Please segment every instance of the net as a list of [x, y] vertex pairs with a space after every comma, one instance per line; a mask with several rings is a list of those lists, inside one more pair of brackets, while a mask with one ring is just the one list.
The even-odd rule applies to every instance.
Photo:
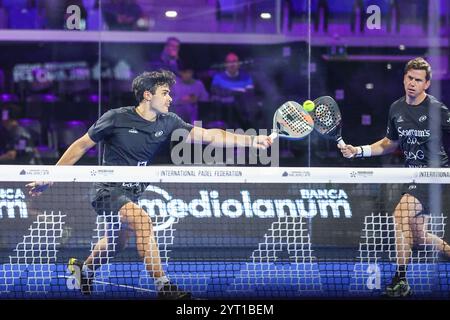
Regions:
[[[415, 298], [449, 298], [450, 271], [449, 248], [442, 240], [449, 241], [446, 226], [449, 202], [450, 169], [362, 168], [173, 167], [1, 166], [0, 189], [0, 298], [27, 299], [39, 298], [100, 299], [120, 298], [153, 299], [158, 297], [158, 279], [164, 275], [181, 290], [191, 292], [193, 297], [201, 299], [256, 298], [345, 298], [350, 297], [380, 298], [398, 270], [398, 265], [407, 265], [406, 276]], [[426, 191], [428, 202], [399, 204], [403, 191], [412, 183]], [[30, 197], [24, 185], [31, 181], [53, 181], [54, 185], [38, 197]], [[420, 205], [431, 214], [410, 217], [406, 214]], [[88, 269], [67, 267], [71, 257], [84, 262]], [[135, 201], [139, 206], [119, 210], [125, 197]], [[84, 292], [80, 274], [89, 280], [89, 292]], [[400, 223], [418, 221], [423, 224]]]

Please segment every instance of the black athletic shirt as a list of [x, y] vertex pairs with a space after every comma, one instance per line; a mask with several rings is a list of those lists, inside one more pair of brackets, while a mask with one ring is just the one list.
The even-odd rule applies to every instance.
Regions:
[[129, 106], [110, 110], [104, 114], [89, 128], [88, 133], [89, 137], [95, 142], [104, 141], [103, 165], [132, 166], [145, 166], [150, 165], [160, 146], [170, 140], [172, 132], [177, 129], [185, 129], [186, 136], [192, 130], [193, 126], [186, 123], [174, 113], [160, 114], [154, 122], [148, 121], [143, 118], [138, 114], [133, 106]]
[[[428, 95], [419, 105], [407, 105], [405, 96], [394, 102], [390, 107], [386, 137], [391, 140], [398, 141], [402, 152], [405, 158], [405, 167], [428, 167], [430, 159], [430, 147], [432, 139], [439, 139], [439, 137], [431, 137], [430, 124], [436, 123], [430, 117], [430, 108], [439, 108], [441, 116], [441, 130], [445, 132], [450, 132], [450, 114], [448, 108], [442, 103], [432, 96]], [[441, 167], [448, 167], [448, 157], [442, 144], [441, 138], [439, 155], [440, 159]]]

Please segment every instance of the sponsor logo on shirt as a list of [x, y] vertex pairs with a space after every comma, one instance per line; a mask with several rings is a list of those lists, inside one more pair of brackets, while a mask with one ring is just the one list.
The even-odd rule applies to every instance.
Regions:
[[127, 132], [131, 133], [138, 134], [138, 131], [134, 128], [131, 129]]
[[426, 120], [428, 118], [426, 117], [428, 116], [424, 115], [419, 118], [419, 122], [422, 122]]
[[400, 137], [405, 137], [403, 136], [409, 137], [407, 136], [424, 137], [430, 137], [430, 130], [428, 129], [421, 130], [413, 129], [402, 129], [402, 127], [398, 127], [397, 130]]
[[400, 115], [397, 120], [397, 123], [403, 122], [404, 121], [401, 115]]
[[164, 132], [163, 131], [159, 131], [155, 133], [155, 137], [159, 137], [163, 135]]
[[423, 151], [421, 150], [417, 150], [416, 152], [410, 151], [404, 151], [404, 155], [407, 161], [408, 160], [414, 160], [412, 161], [423, 160], [425, 157], [425, 155]]

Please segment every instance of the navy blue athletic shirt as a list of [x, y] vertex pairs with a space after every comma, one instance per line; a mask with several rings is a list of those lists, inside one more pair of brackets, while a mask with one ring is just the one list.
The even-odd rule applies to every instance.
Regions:
[[148, 121], [141, 117], [136, 111], [135, 107], [130, 106], [110, 110], [104, 114], [89, 128], [88, 133], [89, 137], [95, 142], [104, 141], [104, 151], [102, 164], [108, 166], [116, 165], [119, 166], [145, 166], [150, 165], [162, 144], [167, 143], [170, 139], [172, 132], [177, 129], [185, 129], [186, 136], [192, 130], [193, 126], [185, 122], [174, 113], [159, 114], [155, 121]]
[[[439, 139], [439, 137], [432, 137], [430, 125], [437, 123], [430, 118], [430, 108], [438, 108], [441, 116], [440, 123], [442, 132], [450, 132], [450, 114], [448, 109], [443, 103], [438, 101], [435, 97], [429, 95], [418, 105], [407, 105], [405, 96], [394, 102], [390, 107], [386, 138], [391, 140], [398, 141], [402, 152], [405, 158], [405, 167], [428, 167], [430, 159], [430, 146], [432, 139]], [[441, 138], [440, 145], [440, 150], [438, 155], [440, 159], [441, 167], [448, 167], [448, 157], [446, 153]]]

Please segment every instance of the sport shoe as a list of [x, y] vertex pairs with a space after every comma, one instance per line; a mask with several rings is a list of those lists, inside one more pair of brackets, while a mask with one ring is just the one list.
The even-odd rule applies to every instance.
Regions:
[[80, 288], [80, 291], [85, 295], [90, 295], [92, 286], [93, 279], [85, 275], [82, 270], [83, 266], [83, 262], [75, 258], [70, 258], [68, 264], [68, 269], [71, 273], [71, 275], [75, 276], [76, 281]]
[[391, 284], [386, 287], [386, 291], [385, 292], [386, 296], [394, 298], [406, 297], [412, 295], [412, 290], [406, 279], [402, 279], [394, 277]]
[[158, 291], [158, 298], [164, 300], [190, 300], [191, 298], [191, 293], [180, 290], [176, 285], [169, 283], [165, 285], [164, 285], [162, 289]]

